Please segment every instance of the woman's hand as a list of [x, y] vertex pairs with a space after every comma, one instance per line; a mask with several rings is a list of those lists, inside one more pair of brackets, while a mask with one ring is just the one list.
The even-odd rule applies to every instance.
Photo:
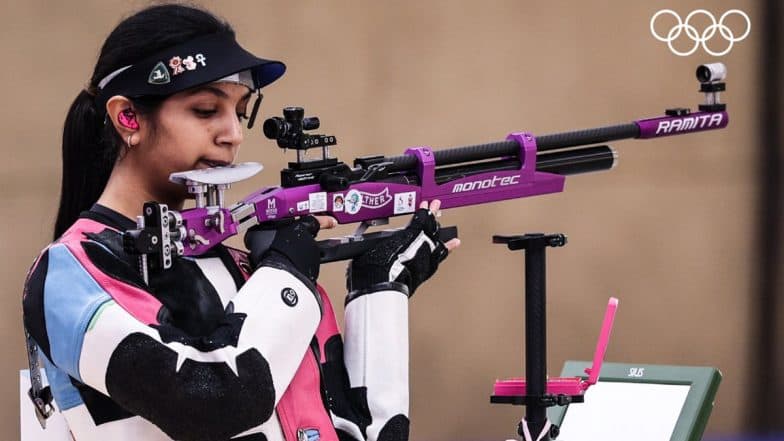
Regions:
[[[420, 204], [420, 208], [424, 209], [428, 209], [438, 219], [441, 215], [440, 207], [441, 203], [440, 200], [436, 199], [431, 202], [428, 208], [428, 202], [424, 201]], [[460, 246], [461, 242], [459, 238], [455, 238], [448, 241], [444, 244], [448, 251], [451, 251]]]
[[439, 227], [436, 217], [440, 215], [440, 201], [435, 200], [430, 203], [423, 202], [406, 228], [397, 232], [382, 242], [376, 247], [356, 258], [349, 265], [347, 283], [350, 297], [370, 292], [391, 289], [403, 292], [411, 296], [419, 285], [432, 276], [450, 251], [458, 247], [460, 243], [459, 239], [453, 239], [446, 243], [441, 242], [438, 235]]
[[323, 223], [313, 216], [304, 216], [297, 219], [287, 219], [282, 221], [261, 224], [248, 230], [244, 239], [245, 244], [249, 251], [249, 259], [254, 268], [264, 265], [278, 267], [284, 267], [289, 270], [294, 270], [314, 283], [318, 277], [320, 266], [320, 252], [314, 240]]
[[318, 221], [321, 230], [335, 228], [338, 224], [337, 220], [333, 217], [329, 216], [312, 216]]

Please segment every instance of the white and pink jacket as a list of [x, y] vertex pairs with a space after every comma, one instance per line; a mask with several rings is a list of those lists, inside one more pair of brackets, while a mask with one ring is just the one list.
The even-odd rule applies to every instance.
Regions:
[[97, 205], [83, 215], [60, 239], [46, 248], [32, 267], [25, 286], [24, 321], [41, 352], [55, 399], [76, 441], [111, 440], [218, 440], [269, 441], [408, 440], [408, 297], [398, 291], [379, 291], [353, 299], [345, 308], [345, 334], [341, 337], [330, 301], [323, 289], [311, 286], [284, 268], [262, 266], [250, 276], [245, 253], [222, 246], [199, 258], [178, 259], [172, 269], [153, 277], [146, 285], [136, 270], [136, 258], [123, 252], [120, 232], [134, 226], [130, 220], [106, 208]]

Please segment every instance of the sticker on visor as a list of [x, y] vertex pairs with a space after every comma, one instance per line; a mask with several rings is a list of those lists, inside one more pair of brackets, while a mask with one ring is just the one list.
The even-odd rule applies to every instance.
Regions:
[[148, 84], [159, 85], [166, 84], [170, 83], [171, 79], [168, 70], [163, 62], [158, 62], [150, 73], [148, 77]]

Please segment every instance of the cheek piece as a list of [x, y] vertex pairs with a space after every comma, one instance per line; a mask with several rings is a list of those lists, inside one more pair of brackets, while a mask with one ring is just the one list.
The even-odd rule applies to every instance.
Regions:
[[139, 129], [139, 125], [136, 119], [135, 113], [130, 109], [126, 109], [118, 114], [118, 120], [120, 124], [124, 127], [135, 130]]

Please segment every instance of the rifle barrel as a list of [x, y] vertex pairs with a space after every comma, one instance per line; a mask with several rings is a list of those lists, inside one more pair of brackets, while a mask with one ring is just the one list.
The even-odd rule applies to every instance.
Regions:
[[[614, 166], [617, 158], [616, 152], [608, 146], [603, 145], [546, 153], [537, 155], [536, 162], [536, 171], [552, 173], [566, 176], [570, 175], [608, 170]], [[435, 182], [439, 185], [461, 178], [481, 173], [506, 171], [520, 169], [520, 161], [516, 158], [505, 158], [503, 159], [437, 168], [435, 172]]]
[[[561, 149], [571, 147], [602, 143], [615, 140], [635, 138], [640, 135], [639, 126], [635, 123], [622, 124], [546, 135], [536, 137], [537, 147], [538, 152]], [[519, 155], [520, 147], [516, 141], [499, 141], [490, 143], [474, 145], [445, 149], [433, 150], [436, 165], [441, 166], [486, 160], [494, 158]], [[405, 171], [414, 169], [417, 165], [417, 160], [415, 156], [406, 154], [385, 158], [385, 162], [391, 162], [390, 171]]]
[[537, 149], [538, 152], [592, 144], [597, 144], [617, 140], [640, 137], [640, 127], [635, 123], [624, 124], [594, 128], [539, 136], [536, 137]]

